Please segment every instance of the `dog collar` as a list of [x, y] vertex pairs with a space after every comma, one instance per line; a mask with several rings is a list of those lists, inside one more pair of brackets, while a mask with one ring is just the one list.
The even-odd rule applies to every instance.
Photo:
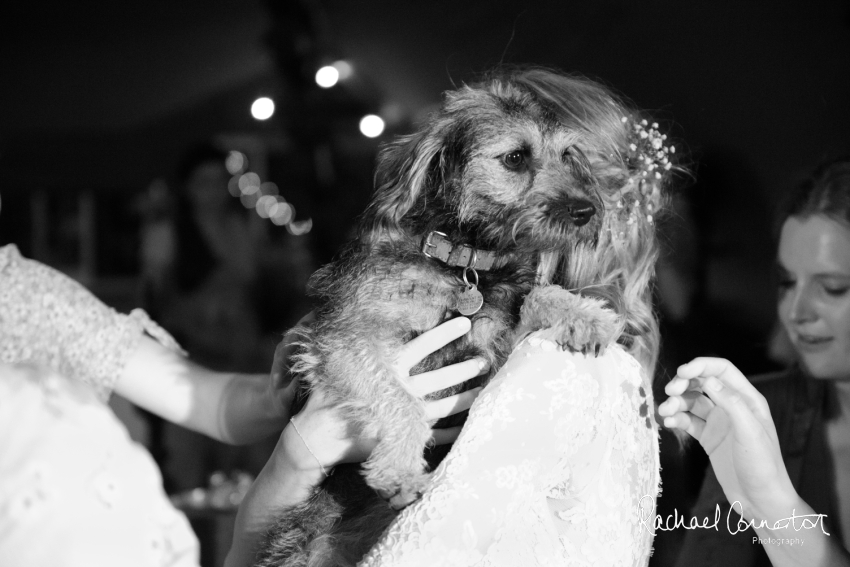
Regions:
[[506, 262], [507, 258], [493, 251], [480, 250], [465, 244], [456, 245], [448, 238], [446, 234], [438, 231], [431, 231], [423, 239], [421, 251], [427, 257], [437, 259], [450, 266], [469, 268], [479, 271], [485, 271], [501, 267]]

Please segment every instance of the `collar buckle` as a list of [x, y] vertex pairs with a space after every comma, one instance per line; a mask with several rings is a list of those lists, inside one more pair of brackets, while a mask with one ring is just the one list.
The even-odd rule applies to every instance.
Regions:
[[459, 267], [481, 271], [486, 271], [503, 266], [508, 260], [510, 256], [503, 256], [491, 251], [477, 249], [467, 244], [454, 245], [445, 233], [438, 231], [431, 231], [423, 239], [420, 250], [426, 257], [438, 260], [452, 267]]
[[448, 241], [447, 234], [437, 231], [430, 231], [422, 243], [421, 251], [425, 256], [431, 258], [436, 258], [428, 251], [432, 248], [437, 248], [437, 244], [432, 243], [432, 237], [436, 235]]

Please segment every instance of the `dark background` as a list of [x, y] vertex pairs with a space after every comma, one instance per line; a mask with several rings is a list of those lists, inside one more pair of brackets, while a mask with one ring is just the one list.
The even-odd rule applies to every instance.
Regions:
[[[308, 239], [318, 263], [327, 261], [348, 235], [351, 224], [368, 199], [378, 143], [409, 131], [439, 103], [441, 93], [501, 63], [549, 65], [599, 80], [654, 114], [672, 134], [694, 177], [680, 186], [689, 213], [679, 219], [679, 229], [694, 241], [697, 285], [687, 325], [685, 344], [668, 334], [668, 365], [681, 362], [694, 351], [729, 357], [750, 373], [772, 367], [764, 353], [774, 317], [772, 214], [781, 197], [822, 159], [850, 152], [850, 4], [835, 0], [778, 1], [517, 1], [263, 0], [83, 0], [75, 2], [21, 2], [0, 11], [0, 244], [16, 242], [23, 253], [76, 275], [112, 305], [129, 309], [137, 299], [139, 223], [135, 200], [156, 177], [172, 182], [180, 155], [194, 142], [214, 138], [261, 149], [263, 176], [277, 183], [300, 217], [315, 221]], [[85, 230], [69, 211], [79, 211], [79, 194], [93, 195], [97, 211], [93, 228], [97, 262], [81, 257]], [[349, 80], [327, 91], [316, 88], [311, 76], [320, 65], [339, 59], [350, 61], [355, 73]], [[369, 111], [387, 119], [388, 131], [375, 141], [358, 134], [357, 121]], [[248, 111], [256, 96], [274, 97], [278, 111], [270, 121], [256, 122]], [[45, 203], [49, 214], [39, 217], [33, 211]], [[668, 237], [669, 250], [675, 254], [678, 238]]]
[[[85, 187], [96, 188], [101, 199], [129, 199], [156, 177], [170, 176], [182, 151], [193, 142], [223, 133], [256, 134], [287, 156], [273, 173], [284, 194], [314, 220], [320, 260], [325, 260], [343, 238], [345, 227], [367, 198], [376, 143], [357, 134], [356, 117], [367, 110], [383, 112], [392, 122], [382, 139], [407, 130], [440, 100], [441, 92], [499, 63], [530, 63], [553, 66], [597, 78], [663, 119], [688, 150], [698, 184], [688, 189], [700, 204], [697, 214], [710, 247], [704, 270], [707, 298], [727, 308], [737, 323], [763, 331], [772, 321], [770, 216], [775, 200], [822, 158], [848, 151], [850, 122], [850, 7], [836, 0], [768, 2], [707, 1], [581, 2], [437, 1], [425, 3], [368, 0], [282, 1], [239, 0], [129, 1], [84, 0], [71, 3], [33, 1], [3, 8], [0, 53], [0, 194], [5, 201], [0, 222], [0, 237], [29, 251], [29, 231], [20, 195], [40, 187], [64, 193]], [[310, 86], [310, 76], [319, 63], [344, 58], [353, 64], [356, 76], [334, 96]], [[330, 139], [337, 175], [318, 189], [310, 149]], [[249, 104], [258, 94], [277, 97], [277, 116], [264, 124], [249, 118]], [[132, 272], [129, 241], [114, 261], [128, 264], [118, 271]]]

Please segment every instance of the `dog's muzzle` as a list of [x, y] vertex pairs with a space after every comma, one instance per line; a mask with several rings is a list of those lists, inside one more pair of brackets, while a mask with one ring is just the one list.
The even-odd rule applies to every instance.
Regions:
[[567, 207], [567, 211], [573, 222], [577, 226], [582, 226], [588, 223], [596, 212], [596, 209], [594, 205], [588, 201], [582, 200], [577, 200]]
[[586, 225], [596, 213], [596, 206], [588, 200], [583, 199], [567, 198], [556, 202], [550, 205], [550, 213], [556, 218], [568, 221], [578, 227]]

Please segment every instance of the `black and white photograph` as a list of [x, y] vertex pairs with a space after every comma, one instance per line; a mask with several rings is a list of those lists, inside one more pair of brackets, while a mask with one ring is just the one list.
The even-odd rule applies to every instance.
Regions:
[[0, 6], [0, 382], [0, 567], [850, 567], [850, 3], [841, 0], [584, 2], [477, 0], [145, 0], [31, 1]]

